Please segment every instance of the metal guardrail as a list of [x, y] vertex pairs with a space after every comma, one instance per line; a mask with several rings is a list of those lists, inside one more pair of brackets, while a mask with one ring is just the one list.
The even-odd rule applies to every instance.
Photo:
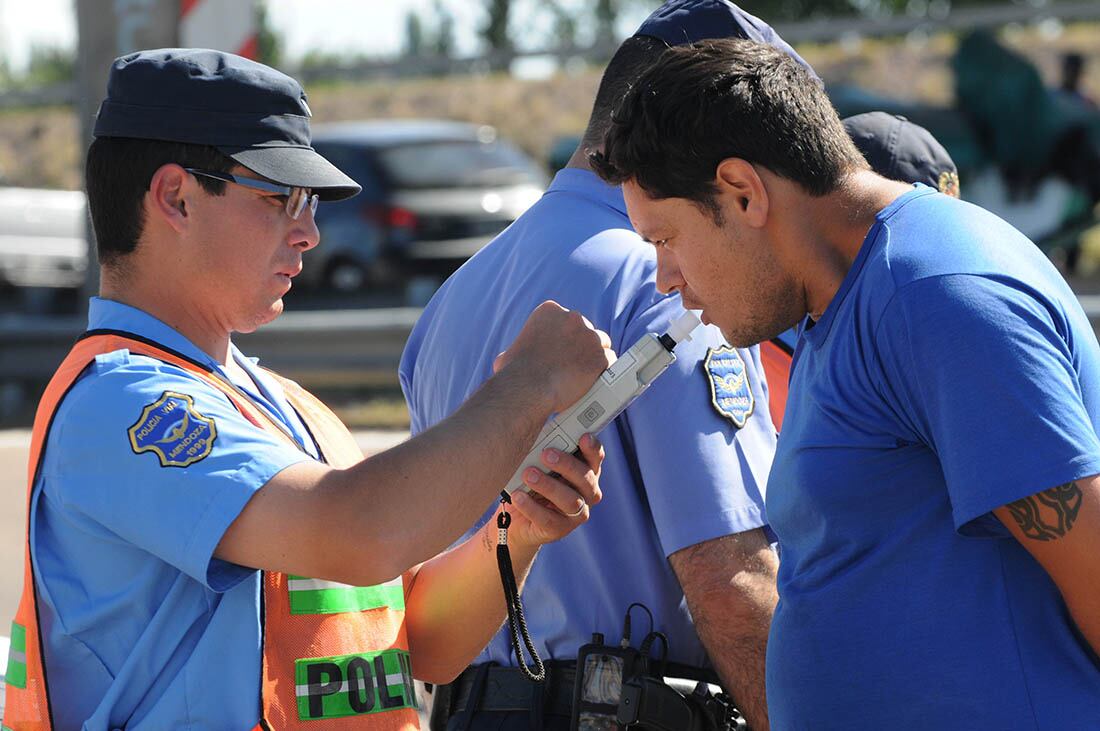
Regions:
[[[308, 388], [396, 385], [399, 359], [410, 332], [422, 310], [418, 308], [391, 308], [354, 310], [289, 312], [253, 333], [236, 335], [233, 340], [246, 354], [259, 358], [262, 364], [300, 382]], [[8, 315], [0, 318], [0, 383], [44, 383], [85, 327], [86, 321], [81, 317], [63, 317]]]
[[[234, 341], [246, 354], [259, 358], [262, 364], [298, 381], [308, 388], [393, 386], [398, 384], [397, 370], [401, 354], [412, 328], [422, 311], [419, 307], [353, 310], [289, 312], [253, 333], [235, 336]], [[61, 317], [8, 315], [0, 318], [0, 383], [44, 384], [84, 328], [84, 319], [75, 317]], [[1078, 295], [1080, 301], [1096, 332], [1100, 334], [1100, 294]]]
[[11, 90], [0, 93], [0, 109], [46, 106], [72, 105], [75, 101], [77, 92], [75, 82], [66, 82], [48, 86], [23, 90]]
[[397, 369], [406, 341], [422, 310], [418, 308], [372, 309], [286, 313], [275, 321], [250, 334], [235, 336], [234, 341], [248, 355], [259, 358], [261, 363], [310, 388], [340, 386], [396, 385], [398, 381]]

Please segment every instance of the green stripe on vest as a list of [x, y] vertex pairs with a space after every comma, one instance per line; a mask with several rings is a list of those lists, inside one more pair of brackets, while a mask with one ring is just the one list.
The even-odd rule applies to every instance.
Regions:
[[[297, 576], [288, 576], [289, 581], [288, 586], [291, 614], [325, 614], [362, 611], [386, 607], [399, 611], [405, 610], [403, 586], [400, 579], [386, 584], [367, 587], [357, 587], [329, 582], [317, 581]], [[305, 588], [295, 588], [296, 584]], [[327, 588], [315, 588], [322, 585]]]
[[9, 651], [7, 668], [5, 674], [5, 684], [18, 688], [25, 689], [27, 680], [26, 653], [26, 629], [21, 625], [13, 621], [11, 631], [11, 641]]
[[296, 660], [295, 675], [299, 720], [328, 719], [393, 711], [417, 707], [409, 653], [402, 650], [393, 649], [378, 652]]

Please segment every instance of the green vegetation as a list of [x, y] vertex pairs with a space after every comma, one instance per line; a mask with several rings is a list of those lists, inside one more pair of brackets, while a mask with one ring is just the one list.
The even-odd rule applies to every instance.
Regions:
[[68, 49], [51, 46], [36, 45], [31, 47], [26, 71], [16, 74], [6, 60], [0, 59], [0, 91], [24, 90], [51, 86], [72, 81], [75, 77], [76, 63], [75, 49]]
[[[518, 80], [504, 74], [473, 75], [438, 78], [310, 84], [307, 89], [316, 121], [323, 122], [369, 118], [437, 117], [492, 124], [538, 159], [544, 159], [554, 138], [583, 130], [599, 79], [600, 67], [583, 67], [543, 80]], [[798, 46], [800, 51], [828, 83], [852, 83], [889, 96], [946, 106], [952, 104], [953, 80], [947, 64], [956, 47], [956, 38], [948, 33], [908, 39], [878, 39]], [[71, 188], [80, 187], [80, 154], [76, 113], [70, 108], [0, 111], [0, 172], [20, 185]], [[1100, 22], [1068, 25], [1054, 38], [1034, 29], [1006, 29], [1003, 34], [1008, 44], [1036, 63], [1047, 85], [1058, 83], [1060, 54], [1074, 49], [1089, 57], [1085, 88], [1095, 98], [1100, 99]]]

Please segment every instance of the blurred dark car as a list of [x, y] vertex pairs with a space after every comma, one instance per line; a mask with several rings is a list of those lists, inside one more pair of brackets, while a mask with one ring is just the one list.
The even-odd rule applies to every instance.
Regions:
[[493, 127], [441, 120], [381, 120], [316, 126], [312, 140], [316, 150], [362, 185], [363, 193], [347, 201], [323, 203], [316, 214], [322, 245], [307, 253], [299, 283], [350, 292], [365, 287], [399, 287], [412, 276], [446, 277], [537, 200], [545, 189], [546, 177], [540, 166], [516, 147], [498, 137]]

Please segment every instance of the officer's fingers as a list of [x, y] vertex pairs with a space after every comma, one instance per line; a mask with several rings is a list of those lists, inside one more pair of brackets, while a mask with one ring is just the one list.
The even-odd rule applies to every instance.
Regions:
[[605, 458], [605, 452], [602, 443], [592, 434], [584, 434], [579, 442], [579, 447], [581, 455], [598, 478], [601, 474], [602, 464]]
[[605, 457], [605, 453], [602, 443], [593, 435], [587, 434], [582, 437], [579, 444], [580, 453], [589, 467], [589, 472], [585, 475], [586, 482], [591, 485], [591, 495], [586, 499], [590, 505], [597, 505], [602, 499], [602, 491], [599, 481], [602, 471], [602, 464]]
[[605, 355], [611, 358], [613, 362], [615, 354], [612, 348], [612, 344], [609, 334], [602, 330], [596, 330], [599, 335], [601, 344], [604, 349], [609, 352], [605, 353]]
[[500, 371], [507, 363], [510, 359], [506, 350], [498, 354], [493, 361], [492, 368], [494, 374]]
[[512, 495], [513, 509], [529, 521], [535, 533], [545, 539], [559, 537], [567, 533], [574, 524], [556, 509], [542, 505], [540, 500], [533, 496], [518, 490]]
[[596, 332], [600, 343], [603, 348], [607, 349], [611, 349], [611, 341], [608, 333], [595, 327], [595, 326], [587, 317], [582, 314], [578, 313], [583, 324], [587, 328]]
[[548, 299], [540, 303], [532, 313], [538, 313], [542, 316], [559, 316], [563, 313], [567, 313], [570, 311], [552, 299]]
[[547, 448], [541, 455], [541, 461], [550, 469], [557, 474], [589, 504], [596, 504], [601, 498], [598, 480], [598, 466], [595, 470], [589, 463], [573, 455]]
[[[530, 467], [524, 473], [524, 481], [531, 490], [545, 498], [558, 511], [566, 517], [575, 518], [586, 514], [589, 499], [596, 499], [591, 494], [591, 489], [587, 487], [577, 488], [571, 486], [562, 480], [543, 473], [536, 468]], [[575, 463], [580, 461], [570, 457]]]

